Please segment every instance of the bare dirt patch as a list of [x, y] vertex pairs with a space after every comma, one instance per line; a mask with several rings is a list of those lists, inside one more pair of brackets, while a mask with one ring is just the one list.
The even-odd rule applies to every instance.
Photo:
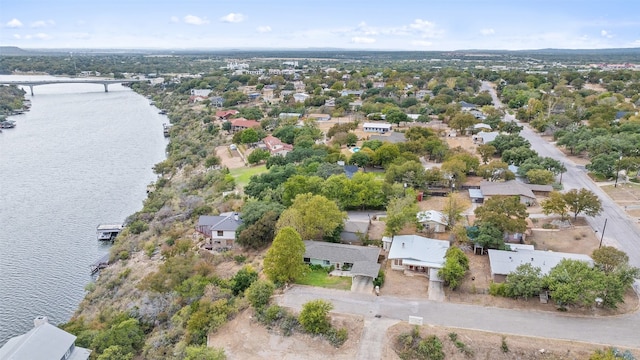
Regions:
[[[591, 353], [598, 349], [603, 349], [603, 346], [572, 341], [555, 340], [540, 338], [508, 335], [504, 338], [508, 348], [508, 352], [502, 351], [502, 334], [453, 328], [429, 326], [421, 326], [420, 331], [423, 338], [429, 335], [436, 335], [442, 343], [446, 359], [457, 360], [479, 359], [504, 360], [518, 359], [525, 360], [534, 359], [538, 360], [545, 359], [554, 360], [567, 359], [588, 359]], [[407, 323], [400, 323], [388, 329], [383, 347], [382, 358], [387, 359], [400, 359], [394, 350], [394, 344], [398, 335], [409, 332], [414, 328]], [[456, 333], [458, 341], [462, 342], [471, 352], [467, 355], [461, 352], [449, 338], [449, 333]], [[640, 350], [631, 350], [636, 357], [640, 355]]]
[[227, 146], [220, 146], [216, 148], [216, 154], [221, 160], [221, 164], [226, 167], [230, 169], [243, 168], [245, 164], [241, 156], [239, 155], [237, 150], [232, 150]]
[[358, 350], [358, 343], [362, 334], [363, 324], [363, 318], [331, 313], [332, 323], [337, 328], [347, 328], [348, 334], [348, 339], [340, 348], [336, 348], [322, 337], [314, 337], [307, 334], [295, 333], [288, 337], [279, 334], [268, 329], [254, 319], [252, 310], [246, 309], [215, 333], [209, 335], [207, 345], [211, 347], [224, 348], [228, 360], [239, 359], [304, 359], [315, 360], [338, 359], [354, 359]]
[[429, 280], [424, 276], [414, 275], [416, 276], [405, 275], [403, 271], [392, 270], [388, 261], [387, 261], [384, 267], [385, 275], [385, 281], [380, 290], [380, 294], [389, 296], [413, 298], [426, 299], [427, 297], [428, 286]]

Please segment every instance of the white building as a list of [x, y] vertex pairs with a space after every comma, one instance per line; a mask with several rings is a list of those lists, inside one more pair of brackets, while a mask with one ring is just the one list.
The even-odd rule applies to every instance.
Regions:
[[363, 129], [365, 132], [369, 132], [386, 133], [392, 130], [392, 125], [387, 123], [364, 123], [363, 125]]

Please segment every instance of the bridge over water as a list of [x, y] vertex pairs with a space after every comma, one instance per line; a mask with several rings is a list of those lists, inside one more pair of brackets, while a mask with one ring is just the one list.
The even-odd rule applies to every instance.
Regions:
[[0, 85], [6, 85], [29, 86], [32, 97], [34, 94], [33, 87], [41, 85], [57, 84], [78, 83], [102, 84], [104, 86], [105, 92], [108, 92], [108, 85], [118, 83], [126, 83], [146, 81], [147, 80], [127, 79], [114, 80], [110, 79], [54, 79], [50, 80], [44, 80], [22, 81], [10, 81], [0, 82]]

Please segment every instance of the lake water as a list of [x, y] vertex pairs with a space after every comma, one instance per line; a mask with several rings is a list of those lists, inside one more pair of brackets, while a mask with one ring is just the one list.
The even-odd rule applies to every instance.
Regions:
[[[84, 288], [92, 279], [89, 273], [89, 265], [108, 251], [109, 245], [96, 240], [96, 226], [100, 223], [119, 223], [142, 207], [147, 185], [156, 179], [151, 167], [164, 159], [167, 140], [163, 137], [162, 124], [168, 121], [147, 99], [118, 84], [109, 85], [108, 94], [100, 84], [61, 84], [34, 87], [35, 96], [25, 95], [32, 103], [31, 111], [11, 118], [17, 122], [16, 128], [3, 130], [0, 134], [0, 347], [11, 337], [24, 333], [33, 327], [33, 318], [45, 314], [54, 325], [68, 321], [85, 294]], [[0, 76], [1, 81], [41, 79], [45, 77]]]

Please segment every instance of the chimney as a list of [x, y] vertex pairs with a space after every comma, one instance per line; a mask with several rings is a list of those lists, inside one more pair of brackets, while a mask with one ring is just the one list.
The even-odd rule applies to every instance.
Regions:
[[405, 243], [403, 241], [402, 246], [403, 249], [405, 247]]
[[234, 219], [235, 221], [239, 221], [239, 217], [238, 213], [234, 213]]
[[39, 316], [34, 319], [34, 327], [37, 327], [42, 325], [48, 323], [48, 318], [45, 316]]

